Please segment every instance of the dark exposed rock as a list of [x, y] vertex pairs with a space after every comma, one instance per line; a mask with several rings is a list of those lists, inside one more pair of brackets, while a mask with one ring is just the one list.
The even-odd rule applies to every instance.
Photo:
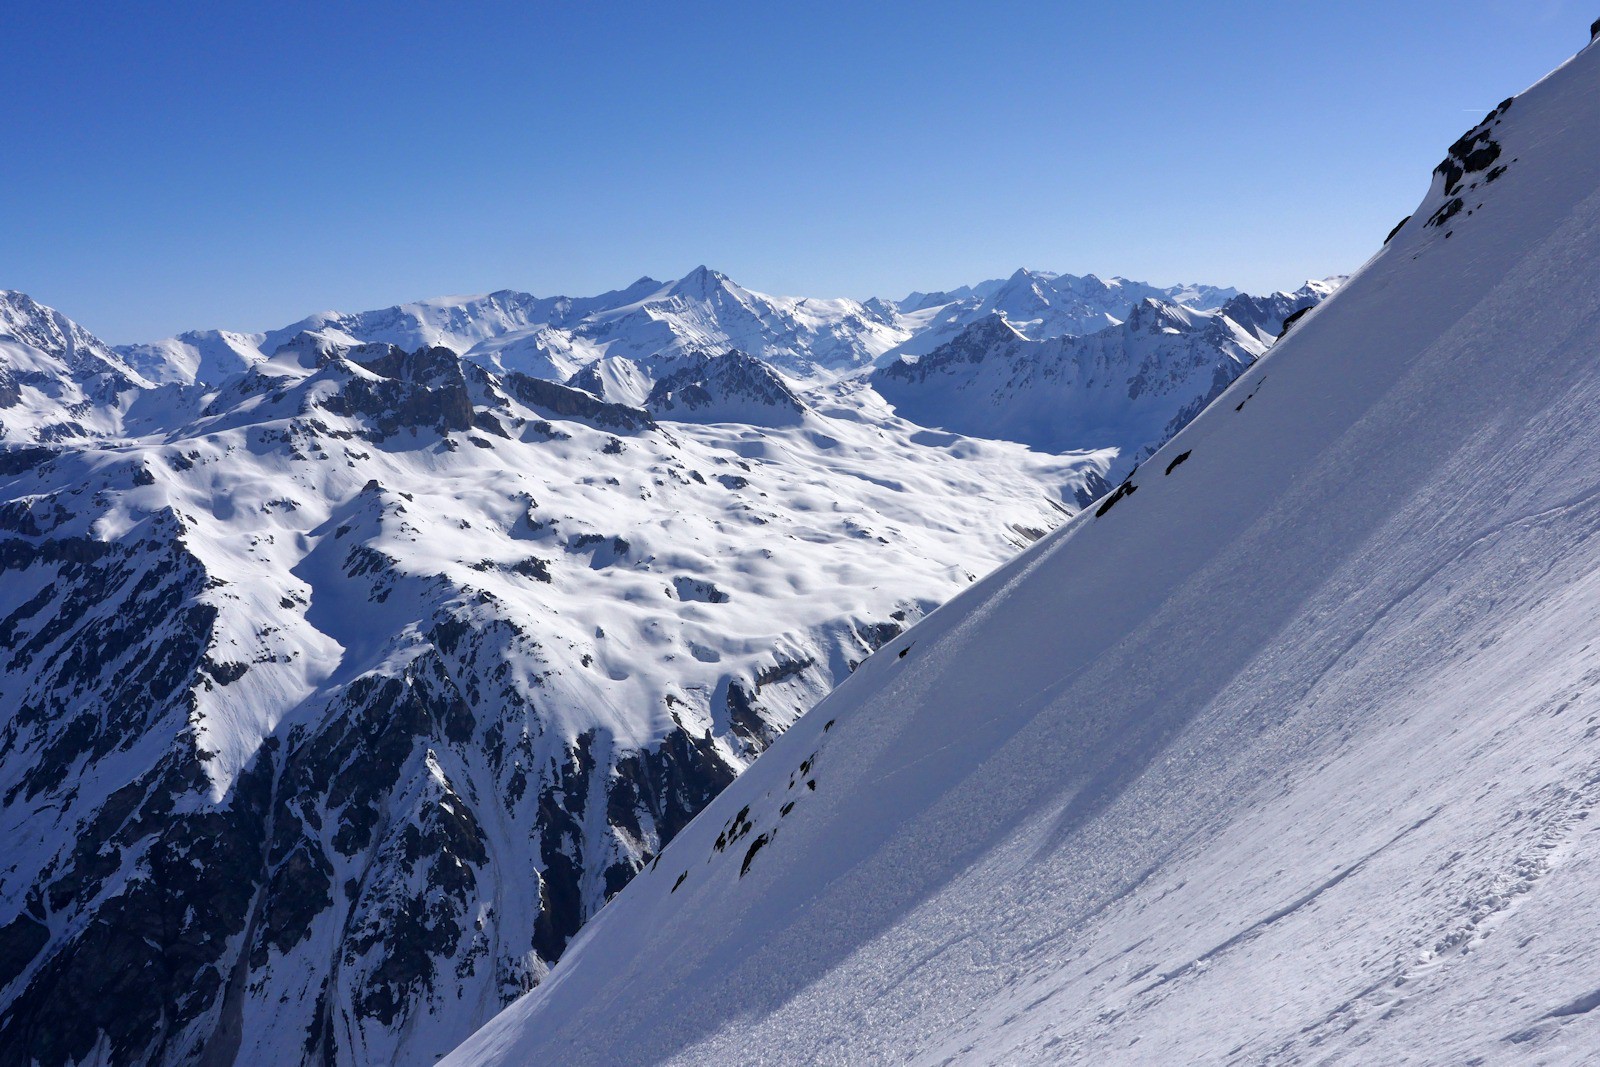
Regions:
[[1434, 212], [1426, 224], [1433, 227], [1442, 227], [1462, 211], [1465, 207], [1464, 200], [1458, 196], [1449, 200]]
[[542, 559], [530, 556], [511, 565], [510, 569], [514, 572], [547, 584], [553, 580], [548, 562]]
[[387, 439], [405, 428], [413, 434], [425, 428], [440, 434], [471, 429], [474, 424], [474, 410], [459, 359], [449, 348], [428, 348], [408, 353], [392, 346], [371, 345], [350, 352], [351, 362], [378, 377], [351, 376], [334, 396], [322, 402], [334, 414], [365, 416], [374, 426], [380, 439]]
[[597, 428], [623, 432], [637, 432], [655, 428], [655, 422], [648, 412], [640, 409], [604, 401], [586, 391], [511, 371], [500, 379], [507, 393], [523, 404], [551, 416], [579, 420]]
[[34, 469], [54, 458], [56, 454], [55, 450], [44, 446], [0, 446], [0, 475], [9, 476], [23, 473]]
[[815, 661], [809, 657], [802, 659], [792, 659], [779, 657], [775, 663], [758, 671], [755, 680], [757, 693], [764, 687], [798, 676], [815, 665]]
[[680, 600], [713, 603], [726, 603], [729, 599], [728, 595], [711, 582], [686, 576], [678, 576], [673, 579], [673, 587], [676, 597]]
[[893, 621], [883, 621], [878, 623], [860, 624], [855, 627], [856, 632], [870, 652], [875, 652], [905, 631], [904, 627]]
[[1304, 307], [1292, 313], [1283, 320], [1282, 326], [1278, 335], [1280, 339], [1288, 333], [1290, 329], [1302, 319], [1312, 309], [1309, 307]]
[[0, 928], [0, 990], [19, 977], [49, 941], [49, 929], [47, 925], [31, 915], [22, 913]]
[[304, 839], [293, 839], [288, 857], [276, 862], [265, 904], [258, 946], [251, 963], [258, 967], [269, 962], [265, 949], [269, 946], [284, 954], [309, 936], [312, 922], [332, 904], [332, 867], [326, 856], [315, 845]]
[[752, 685], [748, 686], [738, 679], [730, 680], [725, 694], [726, 706], [733, 731], [746, 742], [752, 751], [762, 751], [776, 736], [777, 732], [769, 723], [757, 701], [761, 688], [793, 678], [814, 666], [815, 661], [809, 658], [798, 660], [779, 658], [774, 664], [758, 671]]
[[763, 749], [772, 740], [772, 732], [755, 701], [756, 693], [737, 680], [731, 680], [728, 685], [726, 696], [726, 705], [732, 729], [756, 751]]
[[0, 1016], [0, 1064], [64, 1064], [86, 1058], [103, 1039], [114, 1063], [187, 1058], [183, 1049], [168, 1047], [168, 1042], [215, 1003], [227, 966], [228, 941], [242, 931], [260, 878], [263, 839], [272, 780], [271, 757], [261, 759], [236, 785], [230, 803], [220, 809], [172, 817], [172, 802], [203, 782], [197, 763], [175, 752], [151, 775], [103, 809], [80, 840], [67, 879], [75, 885], [52, 906], [58, 911], [84, 907], [104, 873], [102, 863], [87, 871], [78, 869], [120, 845], [126, 847], [149, 835], [134, 877], [97, 906], [75, 935], [55, 945]]
[[757, 853], [770, 842], [769, 834], [763, 833], [755, 838], [748, 848], [741, 864], [740, 873], [741, 878], [747, 873]]
[[1138, 487], [1130, 480], [1122, 483], [1113, 494], [1108, 497], [1100, 504], [1095, 513], [1097, 517], [1101, 517], [1108, 513], [1121, 499], [1134, 493]]
[[627, 754], [618, 760], [608, 802], [608, 821], [641, 837], [643, 832], [634, 813], [640, 811], [648, 813], [658, 836], [658, 849], [670, 842], [688, 822], [735, 778], [737, 769], [727, 763], [707, 738], [696, 738], [681, 728], [670, 732], [658, 748]]
[[1452, 144], [1445, 159], [1435, 169], [1435, 174], [1443, 179], [1443, 189], [1446, 202], [1429, 217], [1427, 226], [1441, 228], [1463, 210], [1465, 203], [1458, 193], [1469, 176], [1489, 170], [1501, 158], [1502, 148], [1491, 132], [1514, 102], [1515, 98], [1508, 98], [1488, 114], [1485, 119]]
[[581, 865], [584, 861], [581, 824], [594, 766], [594, 733], [585, 733], [576, 738], [555, 782], [542, 790], [539, 803], [539, 825], [541, 856], [546, 868], [540, 877], [540, 908], [532, 947], [546, 961], [555, 962], [586, 917], [582, 912]]
[[686, 358], [686, 363], [657, 381], [645, 401], [645, 407], [659, 418], [686, 420], [698, 418], [732, 418], [759, 425], [793, 425], [805, 411], [805, 406], [774, 370], [761, 360], [736, 350], [719, 354], [696, 353]]

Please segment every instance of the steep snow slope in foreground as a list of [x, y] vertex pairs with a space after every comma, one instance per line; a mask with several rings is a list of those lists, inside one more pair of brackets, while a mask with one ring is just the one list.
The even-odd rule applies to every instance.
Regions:
[[762, 756], [582, 933], [551, 978], [460, 1048], [449, 1063], [1234, 1062], [1577, 1059], [1600, 1048], [1600, 850], [1592, 814], [1600, 803], [1600, 288], [1600, 49], [1590, 48], [1458, 145], [1418, 215], [1353, 281], [1140, 470], [1108, 511], [1088, 512], [882, 650]]

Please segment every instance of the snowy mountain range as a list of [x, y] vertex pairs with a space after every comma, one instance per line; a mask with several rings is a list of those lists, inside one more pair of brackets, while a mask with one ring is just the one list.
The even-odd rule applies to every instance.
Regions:
[[120, 430], [122, 417], [132, 398], [153, 385], [112, 349], [60, 313], [36, 303], [23, 293], [0, 290], [0, 441], [40, 442], [114, 434]]
[[[700, 266], [673, 283], [643, 278], [624, 289], [586, 298], [542, 298], [509, 290], [478, 297], [446, 297], [354, 314], [324, 312], [275, 331], [249, 334], [217, 330], [194, 331], [150, 344], [124, 346], [117, 351], [127, 364], [156, 383], [216, 382], [262, 360], [303, 332], [340, 344], [386, 343], [410, 350], [425, 346], [443, 346], [492, 369], [563, 381], [602, 358], [648, 367], [684, 356], [740, 350], [799, 380], [824, 379], [903, 354], [926, 352], [974, 322], [1000, 313], [1033, 339], [1091, 332], [1122, 321], [1139, 302], [1151, 298], [1207, 311], [1236, 295], [1236, 290], [1197, 285], [1157, 288], [1144, 283], [1019, 270], [1015, 275], [946, 293], [915, 293], [901, 301], [774, 297], [743, 288], [719, 272]], [[644, 393], [614, 397], [637, 404]]]
[[[1102, 500], [889, 642], [773, 744], [587, 926], [550, 977], [447, 1059], [449, 1065], [671, 1063], [1590, 1063], [1600, 1046], [1597, 980], [1600, 780], [1600, 420], [1600, 46], [1593, 45], [1452, 144], [1420, 206], [1361, 270]], [[1065, 381], [1132, 340], [1049, 347], [1004, 323], [988, 322], [972, 345], [926, 356], [929, 372], [993, 395], [1007, 365], [1043, 352]], [[1120, 324], [1138, 337], [1182, 336], [1190, 326], [1155, 305]], [[1262, 324], [1229, 318], [1228, 341], [1244, 356]], [[1159, 354], [1160, 383], [1203, 369]]]
[[1204, 310], [1214, 310], [1238, 294], [1238, 290], [1198, 284], [1161, 288], [1120, 278], [1102, 280], [1093, 275], [1081, 277], [1020, 269], [1010, 277], [942, 293], [913, 293], [894, 307], [911, 336], [895, 348], [893, 355], [920, 355], [956, 337], [965, 327], [996, 315], [1003, 316], [1020, 334], [1035, 340], [1094, 333], [1121, 323], [1137, 305], [1149, 299]]
[[1289, 315], [1326, 297], [1332, 284], [1258, 299], [1201, 285], [1172, 288], [1030, 272], [949, 293], [862, 302], [764, 296], [703, 267], [670, 284], [647, 279], [602, 296], [540, 298], [511, 291], [310, 317], [270, 333], [203, 331], [115, 349], [20, 292], [0, 293], [0, 857], [0, 1063], [432, 1063], [544, 977], [585, 923], [803, 713], [887, 641], [1089, 504], [1265, 352]]
[[1274, 342], [1293, 313], [1315, 306], [1337, 287], [1332, 283], [1314, 283], [1294, 293], [1279, 293], [1262, 299], [1238, 294], [1214, 312], [1145, 298], [1126, 312], [1125, 318], [1089, 334], [1030, 339], [1002, 312], [976, 320], [922, 358], [902, 358], [873, 373], [872, 384], [907, 419], [976, 436], [1020, 441], [1050, 452], [1111, 444], [1119, 450], [1118, 478], [1147, 456], [1221, 393]]

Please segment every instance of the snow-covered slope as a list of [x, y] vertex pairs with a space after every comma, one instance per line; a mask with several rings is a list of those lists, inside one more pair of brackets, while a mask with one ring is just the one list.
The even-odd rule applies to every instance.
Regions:
[[[494, 374], [442, 347], [345, 346], [321, 330], [302, 333], [196, 400], [197, 415], [144, 435], [0, 450], [0, 1003], [0, 1062], [430, 1063], [544, 974], [582, 923], [789, 723], [879, 645], [1091, 500], [1112, 455], [1039, 456], [1020, 446], [931, 434], [891, 415], [871, 390], [832, 389], [820, 409], [800, 404], [762, 362], [721, 356], [652, 397], [658, 416], [533, 376]], [[702, 426], [674, 419], [738, 407], [744, 420]]]
[[887, 646], [778, 741], [586, 929], [549, 980], [454, 1053], [450, 1064], [779, 1063], [1583, 1063], [1600, 1050], [1600, 836], [1600, 419], [1600, 47], [1591, 47], [1456, 143], [1417, 214], [1370, 263], [1112, 495]]
[[[927, 428], [896, 416], [862, 376], [898, 311], [881, 301], [857, 314], [841, 303], [765, 299], [703, 269], [670, 286], [648, 280], [594, 299], [447, 298], [357, 315], [322, 314], [269, 334], [202, 332], [116, 351], [21, 294], [8, 295], [9, 450], [0, 450], [0, 815], [9, 866], [0, 865], [0, 1046], [54, 1065], [90, 1055], [283, 1059], [301, 1045], [333, 1063], [427, 1062], [538, 980], [585, 920], [766, 745], [880, 643], [1104, 491], [1121, 444], [1107, 439], [1062, 456]], [[784, 356], [796, 377], [738, 349], [712, 347], [742, 336]]]

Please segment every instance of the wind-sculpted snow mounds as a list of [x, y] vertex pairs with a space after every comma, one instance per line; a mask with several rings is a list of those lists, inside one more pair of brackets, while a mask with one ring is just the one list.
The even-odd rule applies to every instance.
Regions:
[[1489, 129], [1507, 170], [1489, 183], [1475, 132], [1459, 169], [1442, 169], [1414, 217], [1429, 220], [1469, 189], [1472, 201], [1445, 226], [1410, 225], [1201, 415], [1132, 474], [1113, 507], [1086, 512], [886, 646], [774, 744], [586, 928], [548, 980], [457, 1050], [449, 1064], [1585, 1062], [1600, 1048], [1594, 957], [1600, 946], [1600, 463], [1600, 48], [1591, 48], [1498, 112]]

